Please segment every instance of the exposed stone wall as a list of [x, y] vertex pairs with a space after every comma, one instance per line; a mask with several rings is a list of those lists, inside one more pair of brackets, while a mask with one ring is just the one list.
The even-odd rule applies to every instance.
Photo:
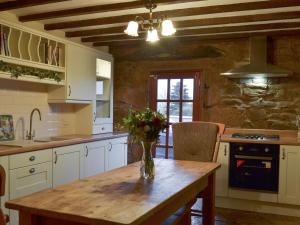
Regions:
[[267, 84], [253, 83], [253, 79], [243, 80], [231, 80], [219, 75], [223, 72], [237, 65], [241, 62], [249, 62], [249, 44], [248, 39], [241, 39], [188, 42], [169, 42], [168, 46], [158, 47], [142, 46], [138, 48], [126, 48], [120, 47], [110, 49], [116, 60], [115, 65], [114, 112], [115, 124], [122, 123], [122, 118], [127, 114], [127, 110], [131, 106], [136, 109], [145, 108], [148, 104], [148, 81], [151, 71], [172, 70], [200, 70], [203, 76], [206, 88], [202, 89], [204, 104], [201, 117], [203, 121], [212, 121], [225, 123], [229, 127], [287, 129], [296, 129], [295, 117], [300, 108], [300, 40], [299, 36], [274, 37], [269, 48], [269, 59], [276, 64], [293, 71], [294, 75], [289, 78], [273, 78], [267, 80]]

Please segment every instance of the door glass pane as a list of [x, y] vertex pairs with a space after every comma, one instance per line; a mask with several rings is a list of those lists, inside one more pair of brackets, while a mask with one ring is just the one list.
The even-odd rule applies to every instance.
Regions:
[[192, 120], [193, 110], [193, 103], [191, 102], [183, 102], [182, 105], [182, 122], [192, 122], [193, 118]]
[[181, 121], [179, 120], [180, 116], [179, 118], [180, 114], [180, 106], [179, 102], [170, 102], [169, 115], [169, 122], [171, 123], [175, 123]]
[[168, 81], [168, 79], [158, 79], [157, 84], [157, 99], [162, 100], [166, 100], [167, 98]]
[[180, 79], [171, 79], [170, 82], [170, 99], [173, 100], [180, 100]]
[[183, 87], [182, 92], [183, 100], [191, 100], [193, 99], [194, 91], [194, 79], [183, 79]]
[[167, 102], [157, 102], [157, 111], [161, 113], [167, 117]]

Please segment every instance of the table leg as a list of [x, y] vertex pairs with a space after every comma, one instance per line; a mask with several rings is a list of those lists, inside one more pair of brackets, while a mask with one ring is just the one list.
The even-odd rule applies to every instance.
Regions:
[[211, 174], [208, 178], [208, 184], [203, 193], [203, 225], [214, 225], [215, 223], [215, 174]]
[[20, 225], [37, 225], [36, 217], [35, 219], [34, 216], [32, 214], [20, 211], [19, 214], [19, 221]]

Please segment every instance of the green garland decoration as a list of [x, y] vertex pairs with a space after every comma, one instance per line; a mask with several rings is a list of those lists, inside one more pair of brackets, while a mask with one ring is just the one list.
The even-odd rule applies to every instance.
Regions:
[[0, 71], [7, 72], [11, 73], [11, 77], [18, 78], [22, 76], [23, 75], [29, 75], [37, 77], [41, 79], [43, 79], [47, 78], [52, 79], [58, 82], [59, 82], [62, 80], [60, 76], [63, 73], [36, 68], [24, 66], [17, 65], [8, 63], [1, 60], [0, 61]]

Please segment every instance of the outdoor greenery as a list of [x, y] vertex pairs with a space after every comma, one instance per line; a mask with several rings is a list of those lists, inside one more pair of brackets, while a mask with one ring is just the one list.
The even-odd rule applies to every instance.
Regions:
[[[181, 83], [180, 81], [171, 87], [170, 98], [172, 100], [179, 100], [180, 98], [180, 87]], [[182, 106], [182, 115], [187, 116], [192, 116], [193, 110], [190, 104], [186, 103], [185, 102]], [[179, 110], [180, 108], [179, 103], [170, 103], [170, 115], [173, 116], [178, 116], [179, 114]], [[183, 85], [183, 92], [182, 99], [185, 100], [191, 100], [191, 98], [189, 95], [189, 87], [188, 89], [187, 85]]]
[[3, 61], [0, 60], [0, 71], [12, 73], [11, 74], [12, 77], [17, 78], [24, 75], [29, 75], [37, 77], [41, 79], [43, 79], [47, 78], [52, 79], [58, 82], [62, 81], [61, 80], [61, 76], [60, 78], [61, 73], [53, 71], [35, 68], [31, 67], [23, 66], [7, 63]]

